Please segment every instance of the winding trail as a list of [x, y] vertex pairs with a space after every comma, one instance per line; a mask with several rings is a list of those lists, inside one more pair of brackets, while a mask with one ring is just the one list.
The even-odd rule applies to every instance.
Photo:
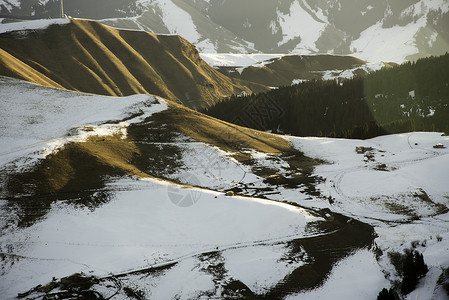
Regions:
[[[414, 133], [409, 133], [407, 139], [407, 143], [410, 149], [418, 149], [424, 151], [424, 157], [409, 159], [402, 159], [382, 161], [381, 157], [376, 156], [376, 160], [372, 162], [363, 165], [331, 171], [323, 172], [317, 175], [322, 176], [326, 178], [325, 185], [324, 185], [331, 195], [338, 200], [350, 201], [354, 203], [360, 203], [360, 198], [345, 194], [342, 188], [342, 183], [347, 175], [368, 169], [371, 169], [377, 165], [385, 163], [386, 165], [393, 166], [394, 168], [393, 172], [398, 169], [408, 166], [414, 165], [421, 162], [430, 160], [444, 156], [449, 155], [449, 152], [437, 151], [427, 148], [419, 147], [415, 145], [412, 145], [411, 139]], [[362, 218], [377, 221], [389, 223], [401, 223], [408, 222], [411, 220], [391, 220], [366, 216]], [[339, 211], [346, 215], [350, 215], [354, 217], [361, 217], [347, 210], [337, 204], [335, 204], [339, 207]], [[378, 147], [374, 149], [376, 152], [383, 151], [381, 144], [376, 143], [374, 144]], [[435, 214], [429, 215], [427, 217], [435, 216], [447, 212], [447, 210], [435, 212]]]

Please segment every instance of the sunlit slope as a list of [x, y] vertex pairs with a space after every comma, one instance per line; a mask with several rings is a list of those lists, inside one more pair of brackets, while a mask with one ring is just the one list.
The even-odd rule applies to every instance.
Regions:
[[[133, 288], [146, 298], [225, 298], [229, 295], [267, 299], [303, 298], [316, 299], [333, 291], [338, 291], [337, 299], [374, 299], [381, 289], [399, 284], [405, 275], [398, 273], [391, 256], [416, 250], [423, 254], [429, 270], [413, 293], [404, 297], [424, 295], [424, 299], [447, 299], [443, 281], [449, 262], [445, 255], [448, 245], [448, 191], [446, 186], [449, 138], [438, 133], [412, 133], [384, 136], [370, 140], [284, 137], [241, 127], [206, 116], [174, 102], [150, 95], [136, 95], [128, 97], [107, 97], [44, 87], [9, 78], [0, 78], [0, 213], [0, 245], [1, 255], [0, 293], [4, 299], [49, 296], [90, 292], [106, 298], [116, 295], [122, 299]], [[96, 285], [84, 288], [84, 274]], [[66, 286], [73, 278], [76, 286]]]
[[[147, 118], [141, 123], [130, 125], [127, 129], [127, 134], [123, 135], [119, 132], [106, 136], [98, 136], [94, 135], [81, 142], [68, 142], [59, 150], [48, 155], [29, 170], [9, 177], [7, 186], [11, 194], [18, 194], [30, 192], [44, 194], [58, 192], [71, 193], [98, 188], [102, 186], [103, 176], [129, 175], [141, 178], [170, 178], [170, 174], [177, 172], [182, 165], [179, 160], [182, 155], [182, 146], [186, 138], [189, 143], [201, 142], [226, 152], [240, 163], [245, 164], [252, 158], [248, 151], [255, 151], [272, 155], [288, 154], [292, 152], [296, 153], [295, 161], [304, 163], [307, 167], [314, 165], [314, 160], [309, 159], [293, 149], [287, 140], [279, 136], [242, 127], [209, 117], [167, 100], [168, 108]], [[22, 185], [23, 182], [30, 183], [34, 190], [27, 190], [30, 185]]]
[[[164, 290], [161, 299], [178, 298], [170, 295], [216, 295], [221, 298], [230, 293], [235, 294], [234, 286], [241, 286], [239, 295], [252, 294], [271, 299], [283, 299], [286, 295], [322, 285], [337, 261], [372, 244], [374, 231], [371, 226], [325, 211], [301, 208], [291, 203], [280, 203], [266, 199], [276, 187], [285, 192], [281, 179], [287, 180], [295, 196], [282, 198], [282, 202], [303, 197], [301, 175], [318, 162], [305, 156], [291, 142], [281, 136], [245, 128], [206, 116], [172, 101], [150, 95], [135, 95], [127, 97], [109, 97], [44, 87], [9, 78], [0, 78], [0, 144], [5, 145], [0, 151], [0, 250], [8, 248], [8, 253], [1, 252], [0, 294], [6, 299], [34, 296], [34, 286], [78, 273], [97, 277], [105, 299], [111, 290], [107, 277], [116, 275], [123, 281], [136, 273], [145, 274], [145, 280], [136, 280], [135, 284], [146, 283], [150, 280], [170, 280], [172, 271], [183, 280], [196, 271], [192, 268], [176, 270], [189, 262], [215, 265], [215, 255], [223, 256], [223, 269], [201, 272], [208, 285], [184, 284], [168, 288], [162, 283], [155, 284], [152, 290], [145, 289], [145, 300], [153, 297], [159, 289]], [[227, 255], [234, 255], [241, 265], [247, 270], [263, 270], [247, 275], [234, 267], [234, 260]], [[155, 267], [163, 271], [160, 275], [153, 273]], [[44, 294], [53, 294], [54, 284]], [[283, 262], [286, 256], [295, 258], [290, 262]], [[263, 258], [254, 263], [255, 255]], [[186, 172], [192, 176], [182, 176]]]
[[[205, 63], [199, 56], [195, 47], [180, 36], [158, 35], [140, 31], [119, 30], [108, 27], [94, 21], [82, 20], [71, 20], [70, 25], [53, 25], [44, 30], [15, 31], [0, 35], [0, 75], [21, 79], [52, 87], [61, 87], [72, 90], [105, 95], [120, 96], [149, 93], [179, 102], [193, 108], [208, 106], [222, 97], [243, 91], [250, 92], [249, 88], [237, 80], [226, 77]], [[253, 85], [258, 91], [263, 87]]]
[[[48, 204], [54, 200], [49, 194], [59, 192], [74, 196], [103, 186], [105, 177], [129, 175], [141, 178], [159, 178], [171, 180], [171, 175], [182, 169], [183, 145], [187, 143], [204, 143], [221, 150], [241, 164], [247, 164], [252, 158], [248, 151], [255, 151], [269, 155], [278, 155], [296, 153], [295, 158], [290, 158], [291, 162], [309, 167], [315, 165], [313, 161], [292, 148], [289, 142], [280, 136], [242, 127], [207, 116], [169, 100], [165, 100], [150, 95], [119, 98], [80, 94], [54, 89], [49, 89], [10, 79], [2, 79], [0, 96], [5, 100], [0, 106], [0, 128], [5, 128], [0, 134], [4, 143], [10, 145], [1, 151], [0, 169], [7, 168], [9, 174], [5, 179], [3, 192], [10, 196], [25, 194], [44, 195], [40, 201], [44, 202], [41, 209], [44, 214]], [[89, 123], [93, 115], [102, 116], [119, 102], [126, 106], [127, 114], [120, 117], [125, 119], [126, 126], [107, 115], [101, 120], [110, 120], [98, 127], [97, 123]], [[16, 167], [22, 165], [24, 156], [41, 158], [25, 169]], [[167, 107], [149, 116], [146, 112], [162, 105]], [[83, 109], [83, 101], [103, 103], [95, 106], [87, 106]], [[37, 154], [40, 148], [47, 149], [44, 154]], [[17, 200], [28, 207], [26, 199]], [[18, 106], [14, 109], [9, 109], [14, 102]], [[146, 103], [150, 100], [161, 104]], [[97, 135], [105, 130], [109, 133]], [[32, 202], [30, 210], [36, 206]], [[33, 116], [39, 114], [39, 119]], [[73, 126], [81, 128], [75, 130]]]

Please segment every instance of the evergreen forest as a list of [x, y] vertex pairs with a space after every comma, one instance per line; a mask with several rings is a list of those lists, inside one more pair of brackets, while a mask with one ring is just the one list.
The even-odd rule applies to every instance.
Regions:
[[281, 87], [262, 94], [234, 95], [203, 111], [209, 115], [230, 122], [260, 130], [299, 136], [322, 136], [366, 139], [385, 134], [415, 131], [426, 131], [449, 132], [449, 53], [442, 56], [420, 59], [415, 62], [408, 62], [395, 67], [384, 68], [361, 77], [341, 80], [310, 80], [295, 85]]

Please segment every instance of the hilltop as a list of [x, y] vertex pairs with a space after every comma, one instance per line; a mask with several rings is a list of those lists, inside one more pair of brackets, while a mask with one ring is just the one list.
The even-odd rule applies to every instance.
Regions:
[[[280, 271], [277, 275], [262, 275], [260, 283], [250, 283], [244, 274], [219, 270], [209, 273], [223, 289], [222, 293], [235, 293], [233, 285], [240, 284], [243, 294], [252, 293], [276, 298], [320, 284], [331, 269], [332, 263], [347, 256], [349, 249], [364, 249], [372, 242], [372, 227], [359, 222], [347, 225], [348, 218], [266, 199], [275, 186], [300, 188], [315, 181], [311, 173], [318, 161], [305, 156], [287, 140], [279, 136], [241, 127], [212, 118], [160, 97], [145, 95], [116, 98], [46, 88], [10, 79], [2, 79], [0, 93], [3, 99], [1, 128], [5, 128], [1, 140], [9, 145], [1, 154], [1, 184], [2, 212], [7, 212], [8, 217], [2, 219], [0, 244], [3, 257], [0, 290], [8, 298], [16, 293], [50, 293], [55, 285], [44, 291], [32, 287], [55, 276], [60, 278], [84, 271], [93, 271], [106, 289], [102, 293], [109, 293], [109, 274], [114, 272], [125, 282], [136, 273], [152, 274], [155, 265], [169, 271], [172, 266], [202, 260], [214, 266], [214, 259], [203, 258], [214, 252], [237, 253], [249, 250], [278, 253], [267, 261]], [[56, 238], [63, 244], [47, 242], [40, 246], [20, 249], [9, 242], [21, 240], [26, 234], [35, 242]], [[80, 216], [53, 218], [54, 206], [67, 205], [79, 208]], [[315, 254], [316, 248], [324, 244], [339, 250], [339, 256]], [[308, 263], [303, 269], [302, 246], [318, 261]], [[285, 255], [297, 256], [298, 261], [276, 266], [276, 261]], [[304, 277], [307, 270], [321, 269], [305, 283], [298, 284], [296, 279]], [[108, 243], [116, 244], [118, 252], [103, 252]], [[293, 175], [290, 179], [270, 185], [271, 179]], [[283, 165], [283, 169], [269, 168], [272, 159]], [[140, 258], [123, 254], [131, 250], [141, 252]], [[83, 210], [107, 214], [91, 218]], [[277, 220], [268, 231], [261, 225], [270, 223], [274, 216]], [[62, 255], [71, 259], [65, 263], [56, 258]], [[103, 263], [90, 260], [101, 254]], [[208, 290], [193, 290], [193, 294], [203, 294]], [[28, 280], [18, 283], [17, 274]], [[70, 261], [83, 261], [84, 268]], [[122, 215], [111, 218], [108, 211]], [[116, 230], [116, 222], [123, 223], [120, 230]], [[102, 113], [94, 113], [98, 107], [103, 107]], [[44, 260], [51, 254], [56, 260]], [[184, 276], [182, 269], [174, 276]], [[53, 229], [60, 231], [63, 235], [52, 233]], [[39, 227], [50, 225], [50, 231]], [[158, 227], [165, 234], [156, 233]], [[260, 161], [259, 155], [268, 157]]]
[[136, 94], [153, 94], [182, 103], [188, 107], [197, 108], [206, 107], [218, 101], [223, 97], [244, 92], [248, 93], [259, 90], [265, 90], [263, 86], [230, 78], [220, 73], [205, 63], [200, 57], [195, 47], [180, 36], [172, 35], [157, 35], [142, 31], [120, 30], [103, 25], [95, 21], [72, 19], [67, 24], [53, 24], [50, 20], [48, 28], [33, 29], [33, 24], [41, 26], [43, 21], [30, 21], [29, 29], [22, 29], [20, 22], [17, 29], [0, 34], [0, 75], [21, 79], [47, 86], [68, 89], [76, 91], [106, 95], [122, 96]]

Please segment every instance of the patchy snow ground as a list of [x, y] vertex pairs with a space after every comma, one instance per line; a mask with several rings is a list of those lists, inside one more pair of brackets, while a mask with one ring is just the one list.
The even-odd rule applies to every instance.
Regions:
[[[215, 190], [223, 190], [234, 186], [240, 183], [246, 183], [261, 182], [263, 179], [252, 173], [250, 168], [241, 164], [230, 156], [232, 155], [223, 151], [216, 147], [212, 147], [203, 143], [189, 142], [182, 144], [178, 144], [182, 150], [182, 162], [185, 168], [170, 176], [169, 177], [190, 185], [205, 187]], [[260, 183], [259, 187], [265, 186]]]
[[[275, 284], [300, 264], [277, 263], [287, 251], [280, 243], [315, 234], [306, 232], [306, 225], [320, 219], [299, 208], [273, 201], [242, 197], [227, 197], [222, 193], [182, 187], [152, 179], [142, 180], [124, 178], [109, 183], [104, 190], [115, 191], [111, 201], [93, 211], [89, 209], [61, 202], [54, 204], [46, 217], [27, 228], [17, 228], [1, 234], [0, 241], [0, 251], [3, 257], [0, 275], [0, 293], [4, 299], [9, 299], [39, 284], [78, 272], [100, 276], [175, 262], [182, 262], [150, 290], [151, 294], [165, 298], [177, 295], [179, 290], [163, 288], [177, 281], [183, 282], [190, 263], [197, 263], [195, 257], [205, 252], [222, 251], [231, 276], [240, 276], [245, 283], [257, 290], [264, 290]], [[41, 87], [12, 79], [0, 79], [2, 103], [1, 112], [1, 144], [9, 148], [2, 148], [2, 166], [23, 157], [44, 157], [45, 153], [58, 150], [55, 144], [60, 145], [68, 141], [83, 141], [87, 134], [82, 130], [87, 126], [98, 134], [114, 134], [118, 128], [104, 128], [105, 122], [133, 117], [125, 123], [118, 123], [119, 132], [126, 133], [126, 124], [140, 121], [154, 113], [167, 108], [165, 101], [152, 96], [142, 95], [119, 98], [90, 95]], [[190, 297], [199, 291], [215, 286], [209, 275], [200, 272], [191, 278], [195, 283], [190, 289], [180, 286], [182, 296]], [[208, 157], [219, 159], [226, 156], [219, 150], [200, 143], [192, 143], [186, 150], [186, 161], [190, 155], [198, 155], [197, 151], [209, 150]], [[222, 176], [230, 183], [233, 179], [232, 173], [239, 168], [236, 162], [225, 157]], [[245, 270], [237, 266], [242, 258], [252, 268], [261, 271], [269, 266], [273, 273], [254, 274], [251, 269]], [[207, 178], [210, 185], [220, 180], [199, 175], [201, 179]], [[256, 176], [248, 174], [246, 179], [253, 180]], [[257, 260], [248, 259], [252, 255], [258, 255]], [[74, 136], [65, 137], [70, 132], [76, 132]], [[190, 205], [179, 205], [186, 202], [191, 201]]]
[[[444, 136], [440, 133], [421, 133], [417, 132], [379, 137], [369, 140], [352, 140], [321, 138], [289, 138], [295, 147], [304, 151], [306, 155], [322, 159], [331, 162], [317, 167], [314, 173], [327, 179], [319, 187], [323, 194], [335, 198], [335, 202], [331, 209], [360, 217], [366, 217], [365, 221], [372, 219], [381, 219], [385, 221], [401, 220], [405, 217], [426, 216], [437, 214], [443, 207], [439, 205], [448, 205], [449, 189], [447, 185], [449, 160], [449, 148], [439, 149], [432, 148], [438, 144], [449, 146], [449, 137]], [[424, 191], [430, 199], [419, 197]]]
[[233, 67], [241, 67], [245, 68], [251, 66], [262, 66], [267, 63], [269, 63], [269, 60], [282, 57], [286, 55], [282, 54], [242, 54], [220, 53], [200, 53], [201, 58], [205, 61], [210, 65], [214, 67], [226, 66]]
[[[235, 67], [238, 72], [242, 73], [245, 68], [250, 67], [262, 67], [271, 64], [275, 60], [290, 55], [288, 54], [242, 54], [214, 53], [200, 53], [201, 58], [213, 67]], [[352, 78], [361, 71], [368, 73], [379, 70], [386, 65], [382, 62], [376, 62], [374, 63], [369, 63], [352, 69], [342, 70], [329, 70], [321, 72], [316, 71], [315, 73], [321, 73], [323, 80], [346, 79]], [[291, 84], [300, 83], [304, 79], [294, 79]], [[320, 55], [318, 54], [307, 54], [310, 55]]]
[[[409, 133], [383, 136], [368, 140], [353, 140], [322, 138], [306, 138], [288, 137], [292, 144], [309, 156], [326, 160], [329, 164], [319, 165], [314, 172], [326, 180], [318, 186], [323, 194], [334, 198], [334, 202], [330, 204], [319, 200], [306, 202], [311, 206], [327, 207], [334, 211], [353, 217], [373, 225], [378, 236], [376, 243], [383, 253], [379, 261], [380, 267], [389, 279], [393, 281], [399, 279], [388, 258], [388, 252], [400, 252], [418, 245], [417, 250], [424, 255], [424, 260], [428, 265], [430, 270], [427, 276], [419, 282], [418, 288], [409, 295], [410, 299], [447, 299], [447, 295], [435, 284], [443, 269], [449, 268], [449, 214], [447, 209], [449, 205], [449, 137], [439, 133], [413, 132]], [[322, 289], [342, 275], [335, 273]], [[442, 149], [434, 148], [438, 143], [446, 147]], [[321, 290], [318, 290], [317, 295], [321, 295]], [[349, 297], [355, 299], [364, 297]], [[364, 288], [371, 288], [368, 284]]]
[[[123, 178], [108, 183], [105, 189], [114, 193], [111, 201], [93, 210], [64, 203], [55, 203], [45, 218], [26, 228], [17, 228], [0, 236], [0, 252], [6, 254], [0, 273], [0, 293], [6, 300], [39, 284], [78, 272], [100, 276], [154, 266], [163, 266], [175, 261], [179, 263], [147, 280], [142, 280], [135, 274], [125, 278], [131, 285], [139, 287], [155, 298], [197, 298], [199, 290], [217, 295], [217, 283], [210, 270], [224, 265], [223, 283], [235, 277], [255, 292], [264, 292], [305, 262], [300, 260], [293, 264], [286, 264], [282, 259], [288, 252], [282, 242], [314, 234], [305, 230], [306, 225], [318, 219], [305, 210], [277, 202], [246, 197], [229, 197], [220, 192], [186, 188], [156, 180]], [[443, 269], [449, 267], [449, 190], [448, 186], [449, 148], [433, 148], [438, 144], [449, 147], [449, 137], [436, 133], [415, 132], [360, 140], [286, 137], [294, 147], [311, 157], [327, 161], [315, 168], [314, 174], [324, 179], [316, 185], [322, 197], [309, 196], [301, 187], [290, 189], [268, 185], [247, 166], [240, 164], [223, 151], [205, 144], [180, 139], [179, 144], [185, 169], [173, 175], [183, 182], [216, 190], [232, 187], [236, 183], [252, 183], [259, 188], [268, 187], [276, 189], [276, 194], [267, 195], [270, 199], [293, 201], [310, 208], [326, 208], [371, 224], [377, 233], [376, 244], [384, 253], [376, 260], [373, 251], [361, 250], [339, 262], [321, 287], [298, 294], [290, 295], [288, 299], [362, 299], [375, 298], [380, 290], [398, 278], [388, 258], [388, 252], [400, 252], [413, 246], [422, 253], [430, 271], [420, 282], [418, 288], [409, 295], [413, 299], [445, 299], [445, 293], [435, 284]], [[90, 95], [45, 88], [11, 79], [0, 79], [2, 101], [0, 124], [1, 166], [22, 157], [32, 157], [34, 152], [48, 149], [51, 141], [66, 141], [68, 132], [75, 132], [78, 139], [84, 138], [75, 128], [91, 125], [103, 135], [117, 131], [102, 127], [107, 120], [121, 120], [136, 112], [140, 116], [126, 122], [137, 122], [152, 113], [166, 109], [166, 103], [152, 96], [136, 96], [119, 98]], [[272, 168], [284, 172], [287, 164], [280, 158], [249, 150], [256, 166]], [[214, 252], [219, 253], [217, 257], [202, 259], [205, 254]], [[123, 124], [118, 130], [127, 130]]]
[[[240, 256], [235, 249], [263, 244], [268, 248], [252, 253], [265, 253], [257, 259], [267, 260], [274, 259], [286, 251], [276, 246], [273, 251], [268, 244], [308, 236], [304, 229], [307, 223], [319, 220], [302, 209], [268, 200], [234, 197], [227, 197], [222, 193], [191, 189], [169, 185], [157, 180], [127, 180], [123, 179], [110, 184], [107, 188], [117, 191], [109, 203], [93, 211], [63, 204], [54, 205], [51, 211], [44, 220], [26, 229], [19, 229], [0, 238], [2, 253], [12, 248], [15, 256], [21, 258], [12, 265], [7, 265], [2, 272], [0, 288], [1, 294], [9, 298], [42, 282], [50, 281], [53, 276], [59, 277], [82, 271], [100, 276], [182, 260], [208, 251], [233, 249], [225, 253], [233, 273], [243, 272], [235, 264]], [[272, 274], [255, 274], [259, 277], [251, 277], [251, 269], [243, 277], [257, 286], [273, 285], [287, 274], [290, 268], [285, 267]], [[174, 196], [187, 197], [197, 192], [198, 201], [193, 205], [186, 207], [180, 207], [173, 202]], [[250, 250], [241, 250], [246, 258]]]
[[382, 62], [377, 62], [379, 63], [369, 63], [359, 67], [351, 69], [345, 70], [330, 70], [323, 72], [323, 80], [345, 79], [350, 79], [356, 76], [357, 72], [362, 71], [367, 72], [365, 73], [373, 72], [379, 70], [385, 66], [386, 65]]
[[[154, 113], [166, 109], [166, 102], [157, 97], [146, 95], [138, 95], [120, 98], [76, 93], [57, 89], [43, 88], [33, 84], [12, 79], [0, 78], [0, 131], [0, 167], [26, 156], [28, 161], [44, 157], [59, 148], [66, 143], [72, 141], [81, 141], [93, 135], [110, 135], [116, 133], [126, 134], [126, 129], [129, 124], [140, 121]], [[109, 123], [105, 125], [106, 121], [121, 120], [136, 114], [132, 119], [116, 124]]]
[[285, 298], [289, 300], [298, 299], [310, 300], [331, 299], [375, 299], [382, 288], [388, 286], [388, 282], [385, 278], [372, 252], [367, 250], [361, 250], [353, 255], [340, 261], [334, 268], [325, 285], [313, 290], [289, 296]]

